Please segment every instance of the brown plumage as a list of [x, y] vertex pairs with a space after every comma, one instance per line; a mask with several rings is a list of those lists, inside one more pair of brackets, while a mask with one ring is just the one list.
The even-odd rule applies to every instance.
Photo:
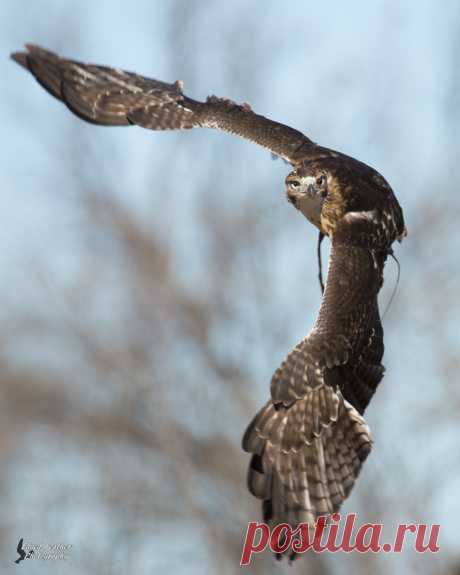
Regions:
[[376, 298], [383, 282], [383, 269], [393, 242], [402, 239], [406, 233], [401, 209], [388, 183], [374, 169], [350, 157], [317, 145], [298, 131], [254, 113], [247, 104], [238, 105], [229, 100], [211, 96], [203, 103], [184, 96], [182, 82], [169, 84], [124, 71], [68, 60], [34, 45], [27, 45], [27, 51], [11, 54], [14, 60], [32, 73], [43, 87], [82, 119], [100, 125], [136, 125], [155, 130], [209, 127], [239, 135], [267, 148], [291, 164], [294, 170], [286, 177], [287, 198], [332, 242], [327, 280], [317, 320], [308, 336], [289, 353], [272, 378], [271, 397], [249, 425], [243, 439], [243, 449], [252, 454], [248, 476], [249, 490], [263, 502], [263, 517], [272, 525], [286, 521], [294, 527], [303, 521], [313, 525], [319, 516], [336, 512], [349, 493], [371, 448], [370, 431], [362, 415], [383, 376], [383, 332]]

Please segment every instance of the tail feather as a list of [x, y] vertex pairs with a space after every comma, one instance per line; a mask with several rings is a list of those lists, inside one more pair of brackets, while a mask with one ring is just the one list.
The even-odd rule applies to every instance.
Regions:
[[272, 527], [280, 523], [288, 523], [294, 530], [301, 522], [314, 526], [319, 517], [337, 512], [351, 490], [371, 447], [371, 438], [369, 429], [359, 412], [341, 396], [340, 392], [333, 392], [334, 398], [322, 387], [311, 392], [288, 407], [274, 404], [270, 400], [256, 415], [247, 429], [243, 439], [243, 449], [253, 454], [250, 462], [248, 474], [248, 485], [252, 494], [263, 501], [264, 520]]

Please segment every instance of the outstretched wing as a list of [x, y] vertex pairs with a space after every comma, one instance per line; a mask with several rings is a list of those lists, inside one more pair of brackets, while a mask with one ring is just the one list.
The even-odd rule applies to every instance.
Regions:
[[243, 448], [253, 454], [250, 464], [248, 478], [249, 489], [257, 497], [263, 500], [264, 519], [271, 524], [288, 523], [294, 528], [303, 522], [313, 525], [319, 516], [335, 513], [349, 493], [371, 448], [370, 431], [361, 415], [383, 374], [381, 341], [382, 335], [377, 306], [377, 296], [381, 283], [382, 264], [377, 266], [373, 251], [363, 247], [337, 243], [333, 240], [326, 286], [317, 320], [310, 334], [294, 348], [273, 376], [271, 388], [271, 399], [252, 420], [243, 439]]
[[182, 81], [171, 84], [143, 77], [137, 74], [103, 66], [82, 63], [60, 57], [54, 53], [34, 45], [26, 44], [26, 51], [11, 54], [12, 59], [31, 72], [42, 86], [51, 94], [65, 103], [71, 111], [86, 121], [102, 125], [136, 125], [155, 130], [186, 129], [197, 127], [216, 128], [248, 139], [270, 150], [293, 165], [310, 149], [315, 149], [316, 145], [299, 131], [254, 113], [247, 104], [239, 105], [230, 100], [210, 96], [206, 102], [199, 102], [184, 96]]
[[344, 397], [350, 403], [362, 414], [365, 410], [384, 375], [385, 369], [381, 362], [384, 353], [383, 330], [380, 319], [378, 307], [376, 302], [374, 309], [370, 313], [371, 318], [370, 325], [370, 330], [365, 330], [361, 335], [361, 341], [358, 347], [361, 351], [360, 355], [353, 361], [348, 364], [334, 368], [337, 373], [333, 375], [340, 383], [340, 387]]

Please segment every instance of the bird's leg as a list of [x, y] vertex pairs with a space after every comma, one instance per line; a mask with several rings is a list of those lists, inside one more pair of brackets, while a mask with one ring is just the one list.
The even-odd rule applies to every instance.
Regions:
[[322, 271], [321, 247], [321, 244], [324, 238], [324, 234], [320, 231], [318, 237], [317, 249], [318, 267], [318, 276], [321, 292], [323, 295], [324, 291], [324, 287]]

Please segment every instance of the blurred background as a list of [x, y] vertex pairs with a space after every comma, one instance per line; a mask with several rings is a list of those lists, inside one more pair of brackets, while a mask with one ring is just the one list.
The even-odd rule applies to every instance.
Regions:
[[[268, 397], [271, 375], [289, 350], [310, 330], [319, 306], [315, 231], [284, 199], [284, 180], [290, 168], [262, 149], [238, 138], [208, 130], [160, 133], [134, 128], [100, 128], [81, 122], [7, 57], [25, 42], [35, 42], [73, 58], [132, 70], [167, 81], [184, 80], [187, 94], [201, 100], [211, 93], [250, 103], [255, 111], [297, 128], [316, 141], [349, 154], [377, 168], [390, 181], [404, 210], [409, 236], [395, 251], [402, 265], [397, 295], [384, 320], [387, 374], [366, 414], [376, 445], [343, 512], [358, 512], [358, 521], [383, 523], [390, 542], [398, 523], [441, 523], [440, 553], [418, 555], [408, 542], [402, 555], [312, 554], [290, 567], [277, 564], [268, 552], [254, 558], [250, 573], [384, 574], [389, 573], [459, 573], [460, 405], [459, 267], [460, 161], [460, 4], [454, 0], [317, 2], [141, 0], [129, 3], [112, 0], [4, 0], [0, 5], [0, 121], [0, 179], [2, 210], [0, 265], [0, 559], [2, 573], [21, 568], [31, 574], [236, 573], [247, 521], [260, 519], [259, 503], [246, 491], [247, 456], [240, 448], [241, 436], [251, 417]], [[20, 536], [27, 542], [72, 544], [68, 561], [28, 561], [20, 566], [13, 565]], [[380, 306], [384, 308], [396, 283], [397, 266], [390, 259]]]

